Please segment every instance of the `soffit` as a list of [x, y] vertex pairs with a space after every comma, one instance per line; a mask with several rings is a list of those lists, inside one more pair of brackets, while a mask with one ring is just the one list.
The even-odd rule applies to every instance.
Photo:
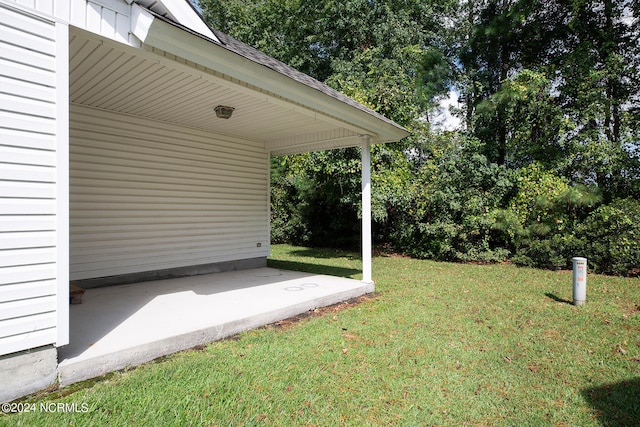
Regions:
[[[146, 50], [133, 48], [101, 38], [74, 28], [70, 35], [70, 101], [73, 103], [203, 130], [218, 134], [262, 142], [274, 154], [285, 154], [359, 144], [359, 133], [355, 130], [344, 127], [300, 106], [260, 92], [202, 67], [156, 49]], [[217, 119], [213, 108], [218, 105], [228, 105], [234, 107], [235, 111], [230, 119]]]

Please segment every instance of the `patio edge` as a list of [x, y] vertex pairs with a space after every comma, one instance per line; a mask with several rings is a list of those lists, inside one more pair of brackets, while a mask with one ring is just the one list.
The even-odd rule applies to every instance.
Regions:
[[130, 348], [121, 350], [114, 354], [102, 355], [78, 361], [72, 359], [59, 361], [58, 370], [58, 377], [59, 385], [63, 387], [75, 383], [104, 375], [116, 371], [140, 365], [161, 357], [226, 338], [235, 334], [277, 322], [306, 312], [315, 309], [339, 303], [365, 294], [374, 292], [375, 288], [373, 283], [360, 282], [361, 286], [340, 292], [315, 298], [292, 305], [241, 318], [195, 331], [165, 338], [161, 340]]

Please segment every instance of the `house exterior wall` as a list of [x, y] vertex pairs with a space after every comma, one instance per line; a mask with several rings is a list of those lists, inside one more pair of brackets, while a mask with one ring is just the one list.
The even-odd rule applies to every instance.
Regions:
[[[230, 84], [244, 94], [264, 93], [268, 102], [313, 117], [315, 138], [301, 144], [302, 149], [331, 148], [312, 144], [351, 144], [351, 138], [369, 131], [356, 120], [346, 133], [324, 130], [316, 112], [332, 126], [348, 123], [334, 117], [333, 103], [341, 105], [344, 100], [324, 96], [299, 79], [303, 87], [289, 88], [290, 77], [275, 68], [267, 79], [260, 61], [248, 64], [246, 56], [221, 48], [209, 54], [210, 42], [122, 0], [0, 0], [0, 237], [0, 401], [12, 399], [47, 386], [56, 378], [56, 348], [69, 343], [69, 280], [85, 280], [173, 269], [208, 272], [204, 265], [252, 266], [253, 260], [265, 260], [269, 253], [269, 149], [283, 150], [275, 136], [268, 147], [252, 139], [264, 138], [263, 130], [244, 139], [217, 135], [187, 127], [69, 104], [69, 25], [138, 48], [144, 39], [146, 55], [160, 53], [183, 68], [194, 68]], [[185, 11], [177, 2], [171, 2], [171, 14]], [[143, 1], [150, 8], [156, 2]]]
[[22, 8], [36, 12], [43, 16], [52, 18], [120, 42], [139, 47], [140, 43], [138, 39], [130, 33], [130, 24], [131, 6], [122, 0], [2, 0]]
[[262, 144], [228, 137], [216, 136], [202, 131], [72, 104], [70, 131], [70, 257], [71, 281], [265, 257], [269, 255], [269, 224], [268, 207], [269, 157]]
[[135, 37], [130, 34], [130, 7], [126, 2], [119, 0], [70, 0], [69, 19], [70, 24], [76, 27], [84, 29], [108, 38], [127, 44], [139, 47], [139, 43]]
[[23, 10], [11, 4], [0, 3], [0, 86], [3, 92], [0, 96], [0, 194], [2, 198], [0, 205], [0, 356], [49, 344], [66, 345], [68, 338], [68, 302], [59, 304], [68, 294], [67, 227], [66, 193], [67, 159], [67, 123], [66, 105], [68, 94], [67, 26]]

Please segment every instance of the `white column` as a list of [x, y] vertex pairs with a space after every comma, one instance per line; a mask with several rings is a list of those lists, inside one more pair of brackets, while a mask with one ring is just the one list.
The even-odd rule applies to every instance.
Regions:
[[57, 297], [56, 314], [57, 318], [56, 333], [56, 347], [69, 344], [69, 229], [69, 91], [69, 26], [59, 22], [55, 24], [56, 30], [56, 166], [56, 184], [56, 227], [57, 241], [56, 245], [57, 257], [56, 261]]
[[363, 274], [362, 281], [366, 283], [373, 283], [372, 276], [372, 248], [371, 225], [371, 174], [370, 170], [371, 164], [371, 156], [369, 135], [361, 136], [362, 144], [362, 235], [362, 270]]

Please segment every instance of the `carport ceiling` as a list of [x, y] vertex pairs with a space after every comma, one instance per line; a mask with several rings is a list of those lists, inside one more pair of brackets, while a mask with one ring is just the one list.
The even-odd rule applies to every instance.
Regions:
[[[75, 29], [70, 34], [70, 99], [72, 103], [98, 108], [204, 130], [222, 135], [226, 135], [264, 142], [267, 149], [275, 149], [284, 145], [302, 144], [312, 145], [329, 141], [344, 141], [344, 145], [352, 145], [360, 134], [353, 127], [341, 126], [340, 121], [316, 113], [303, 107], [253, 89], [202, 67], [195, 68], [186, 61], [153, 49], [148, 50], [131, 48]], [[219, 105], [227, 105], [235, 108], [233, 115], [229, 120], [217, 118], [213, 108]]]

